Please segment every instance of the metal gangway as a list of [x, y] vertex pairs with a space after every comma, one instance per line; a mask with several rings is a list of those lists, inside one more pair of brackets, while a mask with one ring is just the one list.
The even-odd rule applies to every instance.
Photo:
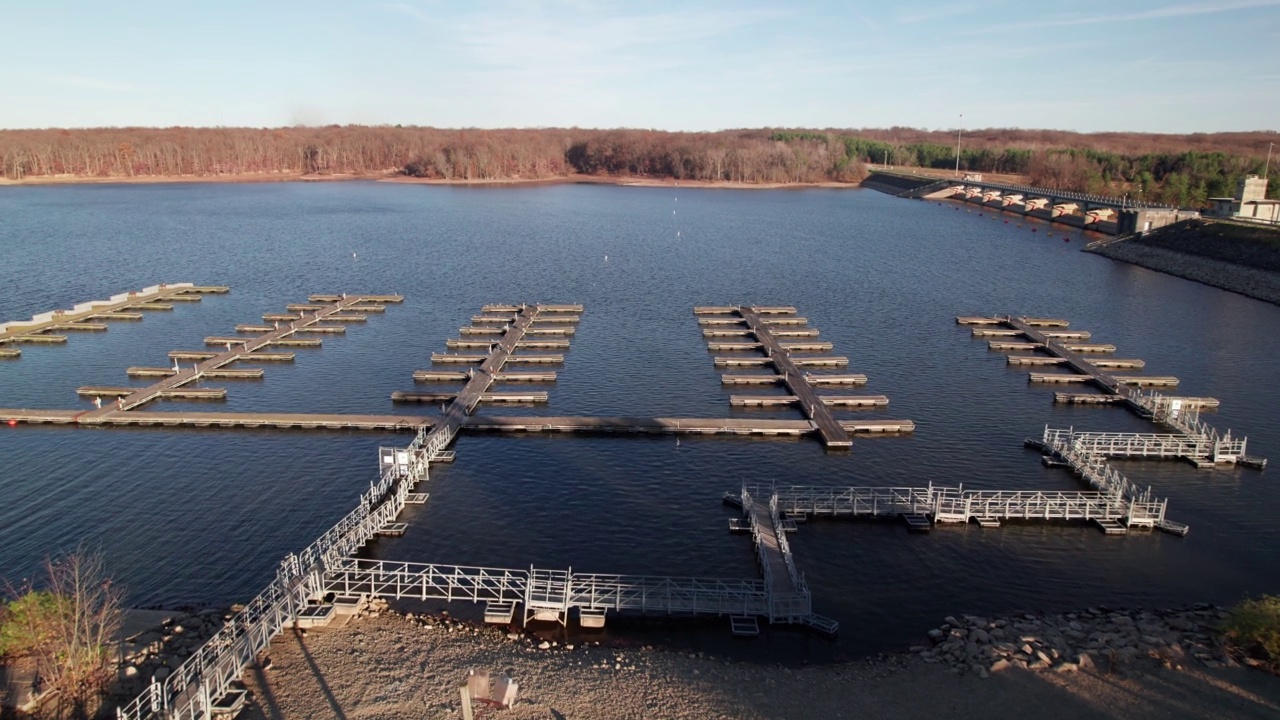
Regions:
[[868, 517], [873, 518], [907, 515], [929, 515], [938, 523], [965, 523], [973, 520], [985, 525], [1003, 520], [1114, 521], [1126, 526], [1157, 527], [1164, 517], [1167, 501], [1154, 498], [1147, 493], [1129, 498], [1115, 491], [1120, 483], [1112, 479], [1107, 490], [1077, 491], [1009, 490], [965, 490], [962, 486], [950, 487], [930, 484], [924, 487], [854, 487], [788, 486], [775, 488], [776, 505], [786, 514], [792, 516]]
[[[274, 580], [213, 636], [163, 681], [155, 681], [133, 701], [116, 711], [119, 720], [210, 718], [242, 673], [281, 631], [293, 623], [306, 608], [324, 594], [326, 571], [339, 566], [399, 514], [413, 485], [428, 479], [429, 463], [436, 459], [443, 446], [438, 440], [430, 443], [424, 427], [406, 449], [392, 449], [389, 456], [398, 460], [385, 464], [377, 481], [363, 494], [355, 508], [302, 552], [288, 555], [281, 563]], [[388, 457], [386, 449], [379, 456]]]
[[769, 593], [763, 580], [578, 573], [568, 570], [531, 568], [527, 569], [485, 568], [408, 562], [346, 558], [324, 576], [323, 591], [340, 595], [362, 595], [401, 599], [460, 601], [479, 603], [526, 603], [526, 614], [534, 610], [552, 610], [556, 616], [542, 615], [536, 618], [564, 622], [571, 611], [629, 611], [649, 614], [720, 616], [769, 614]]
[[778, 495], [771, 491], [766, 495], [761, 489], [743, 485], [740, 492], [741, 509], [748, 520], [757, 557], [767, 592], [765, 614], [771, 623], [804, 624], [832, 635], [838, 631], [838, 622], [813, 613], [810, 590], [802, 574], [798, 571], [786, 535], [786, 529], [781, 515]]
[[1260, 468], [1265, 467], [1266, 459], [1247, 456], [1247, 438], [1234, 438], [1230, 430], [1221, 433], [1200, 419], [1200, 407], [1193, 403], [1184, 403], [1181, 398], [1166, 396], [1158, 392], [1132, 388], [1125, 393], [1127, 399], [1137, 407], [1150, 414], [1152, 420], [1172, 428], [1198, 444], [1199, 455], [1185, 457], [1207, 463], [1238, 463]]
[[1172, 533], [1185, 536], [1190, 529], [1187, 525], [1169, 520], [1165, 516], [1168, 501], [1156, 498], [1150, 487], [1143, 489], [1135, 485], [1117, 470], [1108, 464], [1106, 456], [1094, 451], [1096, 447], [1089, 442], [1090, 437], [1103, 433], [1074, 433], [1070, 430], [1060, 431], [1046, 427], [1041, 445], [1043, 450], [1067, 464], [1087, 482], [1118, 502], [1127, 503], [1132, 509], [1126, 524], [1153, 527]]

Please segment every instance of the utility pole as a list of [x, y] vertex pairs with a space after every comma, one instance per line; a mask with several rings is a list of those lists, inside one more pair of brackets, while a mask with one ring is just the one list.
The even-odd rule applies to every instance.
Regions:
[[1264, 171], [1263, 178], [1267, 179], [1269, 175], [1269, 164], [1273, 148], [1275, 144], [1274, 142], [1268, 144], [1269, 145], [1266, 163], [1264, 167]]
[[962, 128], [963, 128], [963, 114], [959, 114], [960, 122], [960, 126], [957, 131], [957, 145], [956, 154], [955, 177], [959, 179], [960, 152]]

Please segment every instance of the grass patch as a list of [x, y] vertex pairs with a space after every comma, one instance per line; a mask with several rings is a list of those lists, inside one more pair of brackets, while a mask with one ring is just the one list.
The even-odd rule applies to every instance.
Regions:
[[1239, 652], [1265, 666], [1273, 672], [1280, 673], [1280, 596], [1265, 596], [1249, 599], [1232, 608], [1229, 616], [1223, 623], [1222, 630], [1229, 644]]

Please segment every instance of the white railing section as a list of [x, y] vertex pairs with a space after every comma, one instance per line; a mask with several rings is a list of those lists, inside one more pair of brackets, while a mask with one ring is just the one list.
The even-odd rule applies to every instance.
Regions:
[[[542, 607], [550, 606], [597, 610], [634, 611], [652, 613], [709, 615], [768, 614], [769, 596], [766, 583], [758, 580], [735, 580], [711, 578], [638, 576], [587, 573], [531, 568], [527, 570], [472, 567], [348, 558], [339, 566], [326, 573], [323, 585], [324, 592], [347, 595], [369, 595], [387, 598], [479, 602], [533, 602]], [[544, 577], [555, 580], [551, 586], [531, 578]]]
[[1157, 392], [1135, 389], [1128, 392], [1128, 398], [1135, 404], [1151, 413], [1153, 420], [1172, 427], [1203, 446], [1202, 454], [1195, 457], [1207, 458], [1215, 462], [1234, 462], [1246, 456], [1247, 438], [1233, 439], [1230, 429], [1222, 433], [1200, 419], [1199, 406], [1194, 404], [1184, 404], [1180, 399], [1168, 397]]
[[[875, 517], [910, 514], [927, 514], [942, 522], [966, 522], [973, 519], [1080, 520], [1107, 519], [1123, 520], [1129, 524], [1150, 524], [1164, 519], [1166, 501], [1152, 497], [1149, 491], [1139, 491], [1111, 469], [1112, 474], [1098, 481], [1110, 489], [1089, 491], [978, 491], [934, 485], [919, 488], [827, 487], [793, 486], [778, 489], [776, 494], [779, 510], [790, 513], [834, 516]], [[1133, 495], [1124, 495], [1126, 486]]]
[[1140, 489], [1107, 463], [1104, 456], [1093, 453], [1087, 443], [1076, 442], [1075, 434], [1069, 429], [1065, 431], [1056, 430], [1046, 427], [1043, 436], [1045, 446], [1059, 455], [1065, 460], [1092, 486], [1110, 495], [1117, 501], [1136, 500], [1140, 502], [1147, 502], [1154, 499], [1149, 488], [1145, 490]]
[[323, 583], [325, 592], [352, 596], [365, 595], [395, 598], [453, 600], [476, 602], [520, 602], [524, 600], [530, 571], [498, 568], [487, 568], [345, 558], [325, 573]]
[[298, 614], [311, 600], [323, 594], [322, 572], [342, 562], [398, 514], [410, 486], [426, 478], [430, 455], [420, 452], [426, 433], [421, 430], [408, 449], [411, 460], [407, 465], [391, 465], [362, 496], [356, 508], [300, 553], [288, 555], [281, 563], [271, 584], [161, 683], [156, 683], [132, 702], [116, 711], [119, 720], [140, 720], [157, 717], [179, 720], [210, 717], [213, 703], [226, 694], [243, 670]]
[[767, 553], [762, 533], [760, 520], [756, 517], [754, 500], [750, 492], [745, 487], [741, 494], [743, 510], [748, 516], [754, 545], [766, 588], [772, 589], [774, 585], [770, 560]]
[[770, 498], [770, 518], [779, 549], [788, 572], [792, 587], [798, 588], [804, 583], [795, 566], [793, 555], [779, 515], [778, 506], [778, 498], [776, 494], [772, 494]]
[[766, 585], [763, 581], [589, 574], [573, 574], [570, 579], [569, 602], [571, 606], [596, 610], [626, 610], [647, 613], [712, 615], [764, 615], [768, 613], [768, 594]]
[[[776, 488], [779, 511], [785, 513], [803, 513], [811, 515], [855, 515], [890, 516], [904, 513], [913, 514], [927, 514], [934, 509], [935, 500], [931, 485], [926, 487], [838, 487], [784, 486]], [[759, 488], [748, 488], [754, 492], [759, 492]]]

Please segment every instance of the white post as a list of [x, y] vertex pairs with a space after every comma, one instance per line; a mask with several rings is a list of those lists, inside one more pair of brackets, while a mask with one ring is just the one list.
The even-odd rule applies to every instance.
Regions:
[[955, 177], [959, 178], [960, 148], [962, 130], [963, 120], [963, 114], [960, 114], [960, 126], [957, 131], [957, 145], [956, 156]]

